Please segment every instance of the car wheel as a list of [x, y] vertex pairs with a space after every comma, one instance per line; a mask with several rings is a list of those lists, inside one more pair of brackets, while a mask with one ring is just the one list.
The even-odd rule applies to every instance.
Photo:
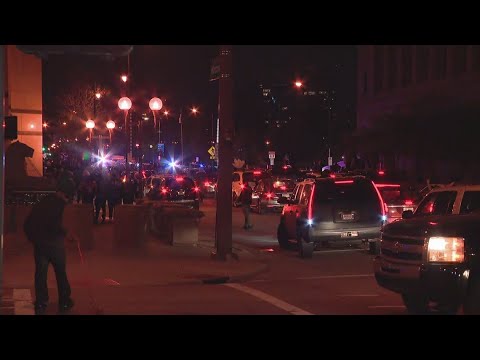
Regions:
[[480, 279], [474, 280], [473, 278], [473, 282], [471, 283], [465, 300], [463, 306], [464, 313], [470, 315], [480, 315]]
[[402, 294], [402, 298], [405, 306], [406, 307], [408, 312], [412, 314], [424, 314], [428, 313], [428, 309], [429, 301], [427, 297], [421, 294]]
[[288, 249], [290, 247], [289, 244], [290, 244], [289, 241], [288, 232], [284, 224], [282, 223], [278, 225], [277, 232], [277, 238], [280, 248], [284, 249]]
[[312, 242], [307, 243], [303, 238], [304, 237], [300, 237], [298, 241], [299, 256], [302, 258], [312, 258], [314, 249], [316, 245]]

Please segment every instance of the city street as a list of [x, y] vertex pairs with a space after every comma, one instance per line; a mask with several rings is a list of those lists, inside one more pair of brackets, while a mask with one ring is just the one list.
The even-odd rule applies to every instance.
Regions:
[[[254, 230], [246, 231], [241, 228], [243, 219], [240, 209], [233, 209], [234, 239], [238, 240], [233, 245], [240, 244], [255, 252], [260, 251], [269, 261], [270, 267], [269, 271], [252, 280], [242, 283], [233, 283], [218, 285], [187, 285], [135, 287], [122, 286], [95, 288], [93, 295], [98, 307], [106, 314], [205, 314], [273, 314], [277, 315], [346, 314], [405, 314], [406, 311], [399, 296], [382, 289], [376, 285], [372, 272], [372, 256], [362, 249], [340, 249], [319, 251], [315, 253], [313, 259], [301, 260], [295, 251], [280, 251], [274, 236], [278, 220], [278, 214], [253, 215]], [[214, 201], [206, 200], [201, 207], [207, 216], [201, 220], [200, 236], [204, 238], [211, 236], [215, 214]], [[74, 289], [74, 295], [77, 299], [84, 297], [83, 303], [88, 304], [88, 292], [84, 289]], [[89, 309], [75, 309], [80, 313], [88, 313]]]

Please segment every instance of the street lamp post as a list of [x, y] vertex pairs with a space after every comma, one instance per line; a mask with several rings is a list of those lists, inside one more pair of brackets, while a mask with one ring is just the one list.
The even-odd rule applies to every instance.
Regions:
[[118, 105], [120, 109], [124, 111], [125, 115], [125, 124], [126, 144], [126, 158], [125, 156], [126, 164], [126, 171], [128, 171], [128, 157], [130, 145], [129, 142], [127, 126], [128, 112], [131, 108], [132, 104], [131, 100], [127, 97], [123, 97], [118, 101]]
[[[156, 126], [157, 121], [156, 116], [156, 111], [158, 111], [162, 109], [163, 105], [162, 100], [156, 97], [153, 97], [149, 102], [149, 106], [153, 114], [154, 118], [154, 129]], [[160, 118], [158, 121], [158, 142], [160, 148], [161, 140], [161, 135]]]
[[[180, 111], [179, 121], [180, 125], [181, 149], [181, 164], [184, 165], [184, 156], [183, 137], [183, 123], [182, 119], [183, 111], [183, 107]], [[191, 109], [191, 113], [195, 115], [198, 113], [198, 109], [196, 107], [192, 107]]]
[[112, 132], [115, 127], [115, 122], [111, 120], [109, 120], [106, 125], [107, 128], [109, 132], [110, 141], [110, 145], [112, 145]]

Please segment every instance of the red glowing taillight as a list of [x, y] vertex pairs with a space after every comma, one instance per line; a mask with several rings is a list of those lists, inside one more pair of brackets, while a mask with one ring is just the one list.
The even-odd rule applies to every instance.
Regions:
[[193, 190], [196, 192], [199, 192], [200, 190], [200, 188], [199, 187], [195, 187]]
[[383, 170], [379, 170], [378, 173], [378, 175], [385, 175], [385, 172]]
[[330, 174], [330, 178], [336, 178], [336, 175], [334, 174]]
[[405, 200], [404, 204], [405, 202], [405, 205], [413, 205], [413, 201], [411, 200]]
[[352, 184], [355, 182], [352, 180], [344, 180], [340, 181], [335, 181], [335, 184]]
[[210, 181], [209, 183], [208, 181], [203, 184], [206, 186], [210, 186]]
[[241, 189], [244, 189], [246, 187], [244, 186], [246, 185], [242, 184], [240, 185]]
[[164, 188], [162, 188], [161, 192], [163, 193], [161, 194], [166, 194], [168, 191], [168, 189]]
[[181, 177], [176, 177], [175, 181], [176, 180], [178, 182], [182, 182], [184, 179]]
[[270, 199], [270, 197], [271, 199], [273, 195], [271, 193], [267, 193], [266, 196], [266, 197]]
[[287, 189], [286, 186], [281, 186], [280, 189], [284, 191]]
[[283, 169], [286, 170], [288, 169], [288, 166], [284, 165], [286, 166], [283, 166]]
[[384, 204], [384, 210], [385, 214], [388, 214], [388, 206], [385, 202]]
[[263, 173], [260, 171], [254, 171], [253, 174], [256, 175], [260, 175]]

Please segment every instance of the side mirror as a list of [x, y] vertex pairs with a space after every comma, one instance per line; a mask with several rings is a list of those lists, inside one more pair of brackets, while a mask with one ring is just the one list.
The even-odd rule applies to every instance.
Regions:
[[290, 203], [290, 199], [285, 197], [279, 197], [278, 202], [280, 204], [288, 204]]
[[402, 219], [408, 219], [413, 217], [413, 211], [411, 210], [407, 210], [402, 212]]

